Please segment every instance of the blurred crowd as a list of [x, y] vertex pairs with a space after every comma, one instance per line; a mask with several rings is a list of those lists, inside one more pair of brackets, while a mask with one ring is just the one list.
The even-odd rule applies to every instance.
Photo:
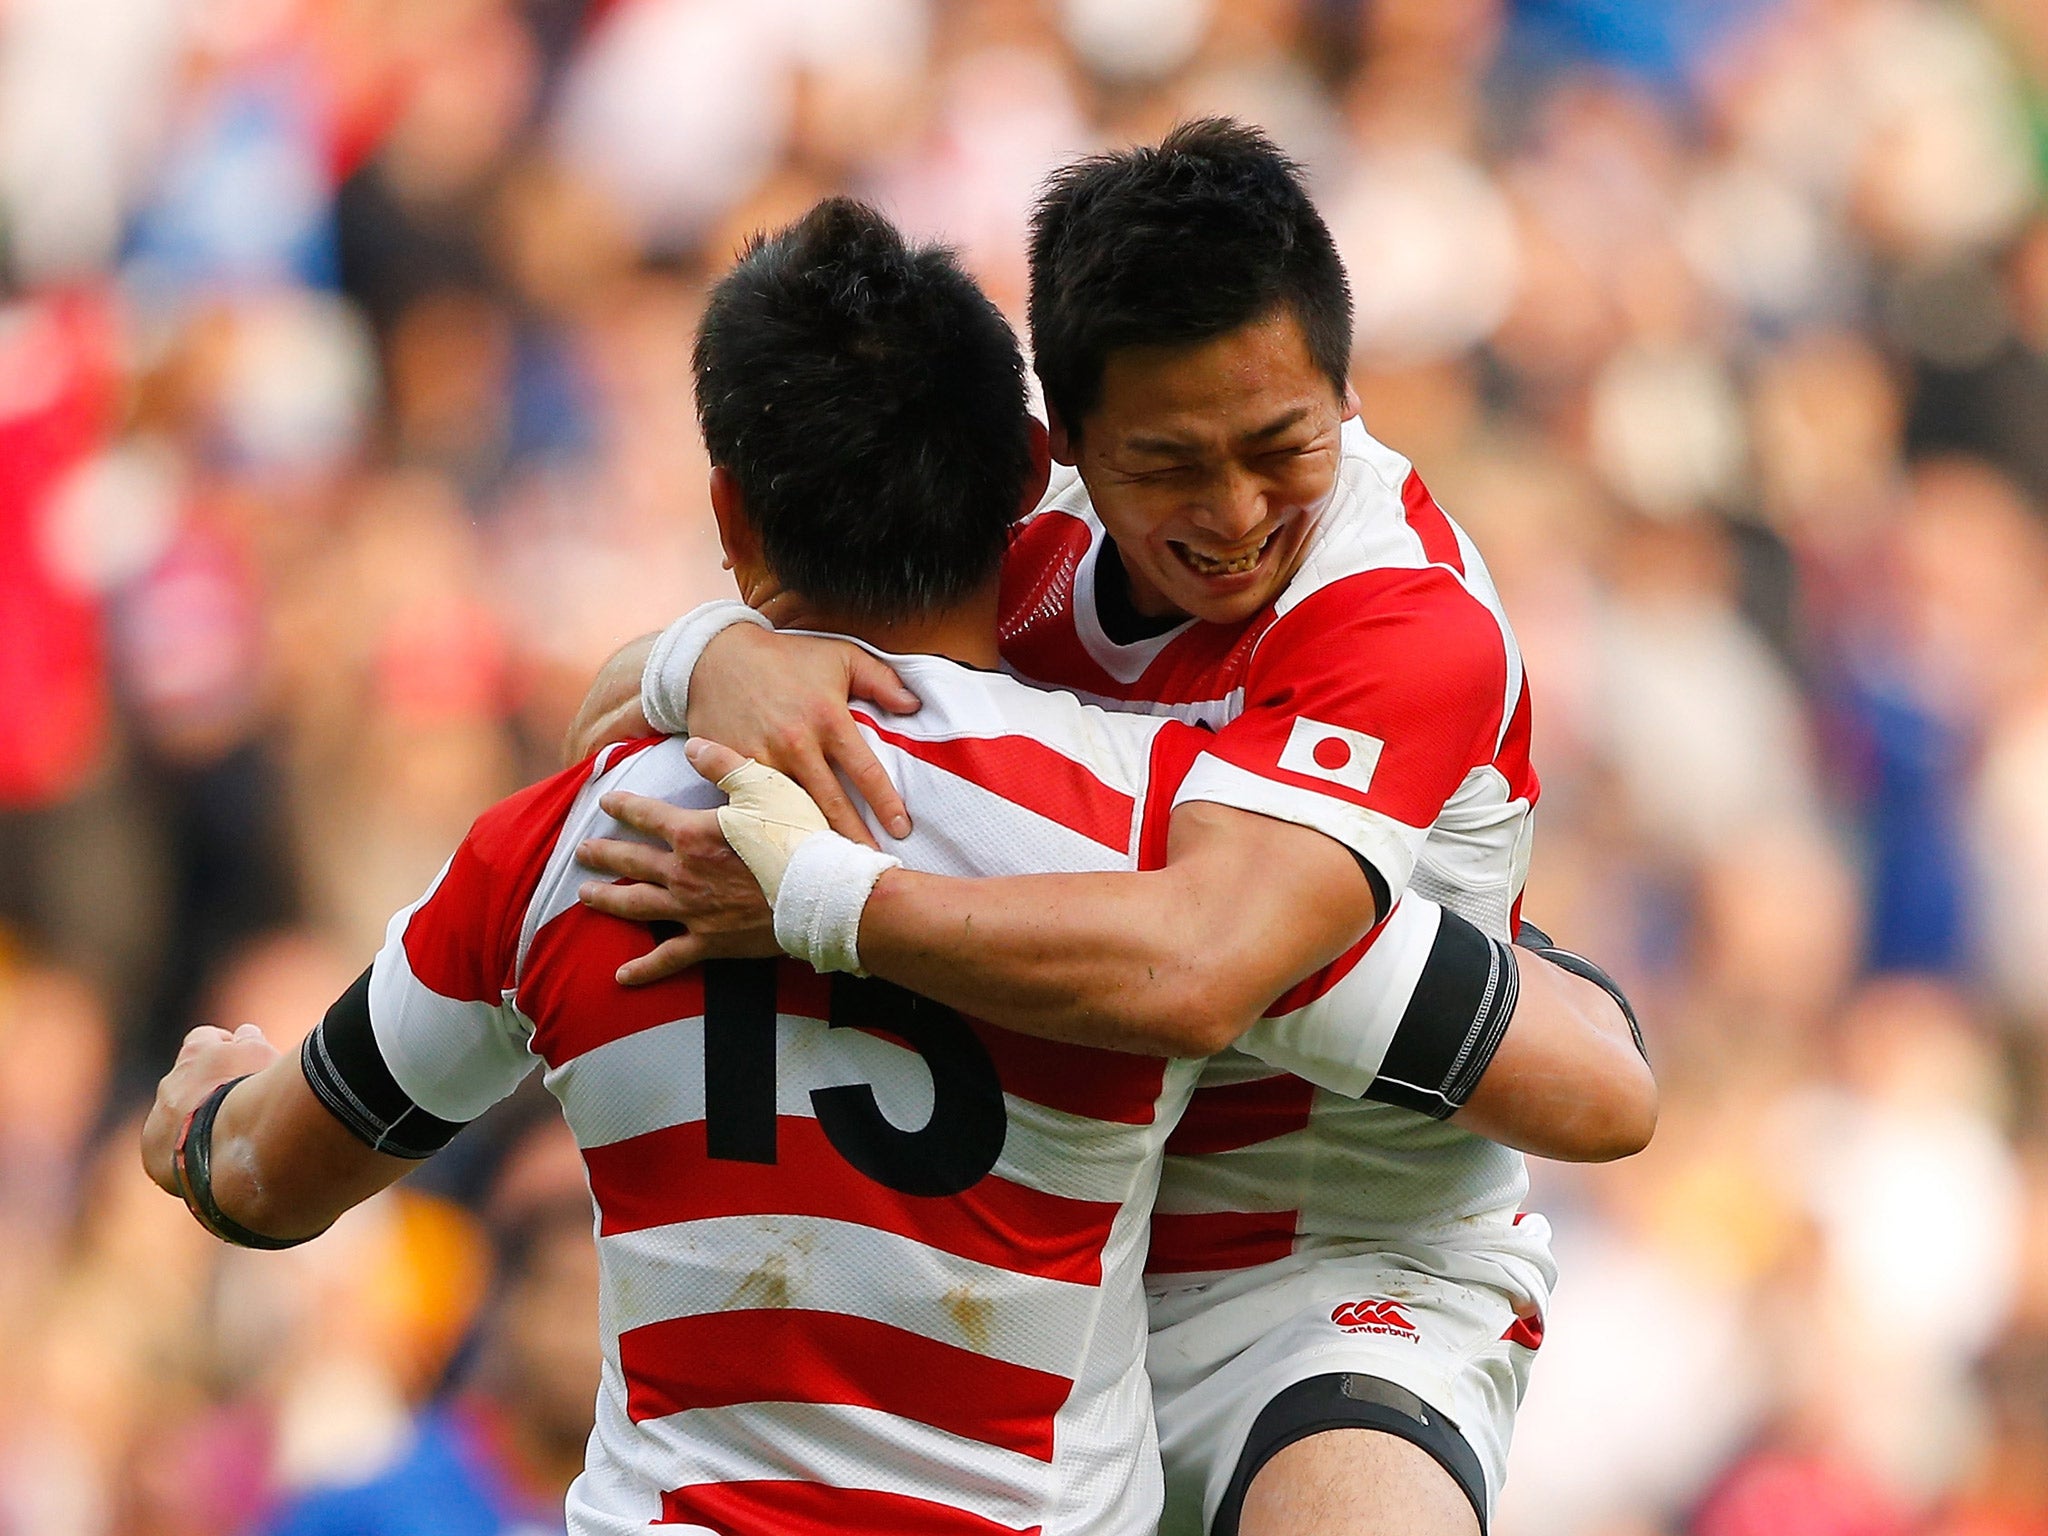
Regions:
[[1034, 182], [1061, 159], [1217, 111], [1261, 122], [1307, 167], [1349, 264], [1359, 314], [1355, 374], [1369, 428], [1407, 454], [1488, 555], [1529, 658], [1545, 793], [1527, 912], [1611, 965], [1636, 994], [1666, 1097], [1657, 1144], [1626, 1166], [1536, 1171], [1564, 1274], [1517, 1442], [1499, 1536], [2045, 1536], [2048, 1520], [2048, 7], [2035, 0], [168, 0], [9, 0], [0, 6], [0, 1536], [548, 1530], [585, 1429], [597, 1366], [579, 1166], [545, 1103], [522, 1093], [416, 1178], [291, 1255], [223, 1252], [140, 1174], [138, 1108], [192, 1023], [257, 1021], [289, 1049], [357, 971], [484, 804], [550, 767], [585, 680], [616, 643], [724, 592], [686, 366], [701, 295], [743, 237], [842, 187], [959, 246], [997, 302], [1022, 317], [1024, 227]]

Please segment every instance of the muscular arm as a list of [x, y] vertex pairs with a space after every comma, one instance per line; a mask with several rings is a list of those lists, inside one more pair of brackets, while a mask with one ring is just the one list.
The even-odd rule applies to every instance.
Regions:
[[[1278, 823], [1233, 826], [1244, 813], [1191, 805], [1175, 815], [1173, 861], [1156, 875], [1037, 876], [967, 882], [894, 870], [879, 883], [861, 920], [861, 958], [875, 973], [982, 1017], [991, 1017], [988, 998], [1000, 998], [998, 1022], [1024, 1033], [1156, 1054], [1199, 1057], [1238, 1043], [1280, 993], [1348, 947], [1362, 930], [1358, 869], [1339, 848], [1336, 862], [1317, 857], [1320, 835]], [[1631, 1156], [1649, 1144], [1659, 1111], [1655, 1080], [1618, 1002], [1602, 988], [1528, 950], [1516, 950], [1519, 991], [1493, 1054], [1450, 1123], [1524, 1152], [1559, 1160], [1597, 1162]], [[1414, 1018], [1403, 1025], [1442, 1032], [1467, 1020]], [[1260, 839], [1264, 861], [1239, 838]]]
[[1155, 1054], [1202, 1057], [1231, 1044], [1296, 980], [1319, 969], [1353, 943], [1377, 918], [1372, 887], [1349, 851], [1315, 831], [1220, 806], [1191, 803], [1173, 813], [1167, 867], [1153, 872], [1061, 875], [967, 880], [893, 870], [879, 881], [861, 917], [861, 963], [875, 974], [994, 1023], [1036, 1035]]
[[1659, 1096], [1654, 1076], [1617, 1001], [1599, 986], [1533, 953], [1519, 951], [1520, 995], [1505, 1035], [1467, 1103], [1449, 1119], [1460, 1128], [1527, 1153], [1562, 1161], [1605, 1162], [1633, 1155], [1649, 1145], [1658, 1120]]
[[[1307, 829], [1197, 802], [1173, 813], [1167, 868], [1152, 872], [969, 880], [889, 870], [858, 910], [862, 966], [958, 1009], [1027, 1034], [1151, 1054], [1198, 1057], [1235, 1043], [1329, 1088], [1452, 1117], [1461, 1127], [1542, 1156], [1589, 1161], [1625, 1156], [1646, 1144], [1656, 1120], [1656, 1089], [1617, 999], [1533, 953], [1508, 954], [1463, 920], [1411, 897], [1368, 946], [1359, 938], [1374, 920], [1372, 890], [1348, 850]], [[607, 811], [670, 844], [667, 850], [614, 840], [585, 844], [583, 859], [643, 884], [585, 886], [585, 902], [625, 918], [675, 916], [664, 881], [697, 897], [722, 864], [695, 856], [699, 841], [726, 853], [716, 816], [634, 796], [607, 797]], [[627, 984], [691, 963], [716, 949], [687, 933], [621, 970]], [[736, 755], [702, 742], [691, 745], [699, 770], [719, 777], [741, 764]], [[1336, 954], [1356, 963], [1314, 986]], [[1521, 986], [1501, 984], [1489, 967], [1513, 968]], [[1401, 960], [1402, 926], [1421, 937]], [[781, 806], [798, 824], [807, 806]], [[724, 880], [743, 877], [726, 857]]]

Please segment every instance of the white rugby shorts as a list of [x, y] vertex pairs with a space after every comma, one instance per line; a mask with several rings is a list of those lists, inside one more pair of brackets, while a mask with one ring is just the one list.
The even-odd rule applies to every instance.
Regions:
[[1514, 1420], [1528, 1382], [1555, 1273], [1547, 1221], [1531, 1214], [1487, 1230], [1484, 1242], [1327, 1245], [1255, 1268], [1151, 1290], [1149, 1362], [1166, 1484], [1166, 1505], [1159, 1536], [1207, 1536], [1259, 1414], [1283, 1389], [1314, 1377], [1351, 1372], [1393, 1382], [1452, 1423], [1476, 1455], [1484, 1475], [1489, 1517], [1502, 1485]]

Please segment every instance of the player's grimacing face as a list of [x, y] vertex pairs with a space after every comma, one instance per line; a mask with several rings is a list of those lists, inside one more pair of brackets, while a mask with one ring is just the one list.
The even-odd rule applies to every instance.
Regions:
[[1299, 322], [1285, 310], [1205, 342], [1181, 347], [1127, 347], [1111, 354], [1105, 366], [1099, 403], [1083, 424], [1075, 459], [1096, 511], [1118, 546], [1138, 611], [1159, 616], [1180, 613], [1213, 623], [1239, 623], [1255, 614], [1287, 585], [1305, 554], [1316, 516], [1335, 483], [1346, 398], [1314, 363]]

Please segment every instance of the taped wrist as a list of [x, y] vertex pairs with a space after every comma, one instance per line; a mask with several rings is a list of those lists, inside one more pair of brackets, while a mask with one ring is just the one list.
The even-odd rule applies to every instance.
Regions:
[[1512, 1018], [1519, 992], [1519, 972], [1512, 949], [1446, 908], [1430, 952], [1378, 1072], [1364, 1097], [1440, 1119], [1448, 1118], [1466, 1103], [1494, 1056]]
[[859, 921], [866, 902], [882, 875], [901, 864], [901, 860], [865, 847], [833, 832], [817, 832], [805, 839], [787, 862], [774, 905], [775, 935], [783, 950], [821, 972], [845, 971], [862, 976], [858, 948]]
[[1593, 983], [1614, 999], [1628, 1024], [1635, 1047], [1647, 1063], [1648, 1053], [1639, 1020], [1629, 1000], [1619, 985], [1604, 969], [1588, 958], [1556, 945], [1544, 931], [1525, 920], [1518, 927], [1516, 943], [1556, 965]]
[[731, 599], [703, 603], [669, 625], [657, 639], [644, 667], [641, 684], [641, 709], [652, 728], [666, 735], [687, 734], [687, 705], [689, 680], [710, 641], [733, 624], [748, 623], [771, 629], [770, 622], [747, 604]]

